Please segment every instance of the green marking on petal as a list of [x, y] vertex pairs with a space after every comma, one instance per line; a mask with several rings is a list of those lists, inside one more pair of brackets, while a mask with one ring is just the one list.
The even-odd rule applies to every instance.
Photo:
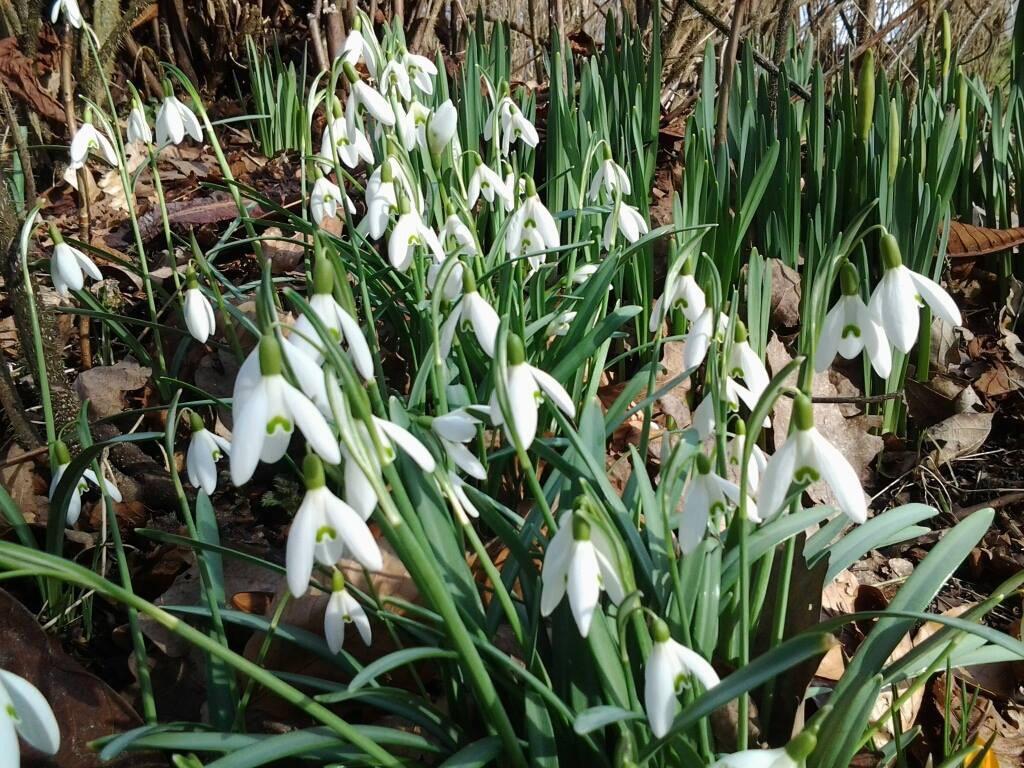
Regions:
[[845, 326], [842, 330], [842, 337], [847, 338], [848, 336], [852, 336], [858, 339], [861, 335], [861, 331], [859, 327], [853, 324]]
[[273, 435], [279, 426], [284, 432], [291, 432], [293, 427], [290, 421], [283, 416], [278, 415], [272, 418], [266, 425], [266, 433], [269, 435]]
[[337, 538], [337, 531], [331, 526], [321, 526], [316, 533], [316, 543], [322, 543], [326, 540], [333, 540]]
[[797, 469], [794, 473], [794, 480], [799, 483], [803, 483], [810, 484], [819, 480], [821, 475], [812, 467], [805, 466]]

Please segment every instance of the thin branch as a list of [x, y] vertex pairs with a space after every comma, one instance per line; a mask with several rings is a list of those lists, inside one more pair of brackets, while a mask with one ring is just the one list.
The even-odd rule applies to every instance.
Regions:
[[718, 109], [715, 139], [714, 144], [716, 148], [724, 145], [727, 140], [729, 101], [743, 22], [749, 0], [736, 0], [733, 11], [732, 23], [723, 58], [721, 75], [718, 90]]

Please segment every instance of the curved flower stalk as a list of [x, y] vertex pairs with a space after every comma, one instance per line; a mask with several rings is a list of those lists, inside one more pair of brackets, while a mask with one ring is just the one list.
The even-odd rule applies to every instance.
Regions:
[[613, 546], [599, 526], [591, 525], [579, 511], [574, 510], [563, 515], [557, 531], [548, 544], [542, 569], [541, 615], [548, 617], [567, 594], [574, 619], [582, 636], [587, 637], [602, 589], [615, 604], [620, 603], [625, 596]]
[[826, 370], [837, 354], [846, 359], [851, 359], [864, 351], [879, 377], [887, 378], [891, 370], [892, 356], [885, 333], [860, 296], [859, 277], [856, 267], [847, 262], [843, 266], [841, 272], [842, 296], [827, 314], [823, 323], [815, 355], [815, 369], [819, 372]]
[[751, 749], [723, 756], [712, 764], [708, 768], [805, 768], [807, 759], [813, 752], [817, 744], [816, 735], [810, 730], [805, 730], [792, 739], [785, 747], [770, 749]]
[[479, 294], [472, 270], [464, 265], [461, 270], [463, 295], [461, 299], [455, 304], [440, 330], [440, 356], [445, 359], [449, 356], [456, 331], [460, 324], [471, 327], [479, 345], [489, 357], [493, 357], [500, 320], [495, 309]]
[[679, 308], [689, 323], [694, 323], [706, 310], [706, 297], [694, 277], [688, 260], [684, 260], [680, 268], [681, 274], [675, 274], [674, 269], [666, 278], [664, 292], [655, 302], [652, 308], [649, 329], [652, 333], [656, 332], [665, 320], [669, 312]]
[[603, 246], [605, 250], [610, 250], [620, 233], [627, 242], [631, 244], [636, 242], [642, 236], [648, 233], [649, 229], [647, 222], [635, 207], [620, 201], [613, 207], [611, 215], [607, 217], [603, 232]]
[[[88, 488], [87, 481], [98, 487], [100, 483], [92, 469], [85, 469], [71, 495], [66, 516], [65, 525], [72, 528], [80, 516], [81, 508], [81, 494]], [[52, 478], [48, 495], [51, 502], [58, 486], [71, 461], [70, 454], [64, 441], [58, 440], [53, 445], [53, 454], [57, 467]], [[116, 485], [105, 476], [103, 486], [111, 500], [118, 503], [122, 501], [122, 497]]]
[[509, 334], [508, 339], [507, 359], [508, 365], [505, 383], [512, 421], [511, 427], [505, 420], [498, 401], [496, 392], [492, 394], [489, 404], [492, 423], [504, 426], [506, 437], [514, 443], [513, 430], [521, 442], [523, 449], [529, 448], [536, 435], [538, 416], [538, 404], [542, 392], [564, 413], [571, 418], [575, 415], [575, 407], [570, 396], [557, 380], [547, 373], [527, 363], [522, 342], [516, 334]]
[[678, 695], [696, 679], [706, 691], [720, 684], [720, 679], [712, 666], [697, 653], [672, 639], [667, 624], [660, 618], [655, 620], [652, 632], [654, 642], [646, 663], [644, 703], [652, 733], [658, 738], [665, 736], [671, 728], [678, 706]]
[[332, 592], [324, 616], [324, 629], [325, 639], [331, 651], [336, 654], [340, 652], [343, 646], [346, 624], [353, 623], [365, 646], [371, 646], [372, 634], [370, 623], [365, 611], [358, 601], [347, 591], [341, 571], [334, 570]]
[[612, 202], [620, 197], [631, 194], [631, 184], [627, 172], [613, 160], [610, 146], [605, 142], [602, 147], [603, 153], [603, 158], [592, 179], [588, 192], [588, 198], [594, 202], [600, 201], [603, 197]]
[[467, 187], [467, 207], [472, 209], [481, 197], [492, 207], [495, 203], [496, 199], [500, 201], [506, 211], [511, 211], [514, 206], [514, 200], [513, 189], [504, 181], [500, 175], [483, 162], [480, 157], [476, 155], [474, 168]]
[[90, 154], [95, 151], [99, 153], [108, 164], [116, 168], [120, 166], [120, 160], [112, 143], [104, 131], [97, 129], [92, 122], [92, 110], [87, 108], [85, 121], [75, 132], [69, 148], [69, 169], [76, 170], [83, 168], [87, 162]]
[[411, 266], [417, 248], [428, 248], [435, 260], [444, 262], [444, 251], [437, 233], [425, 223], [419, 213], [410, 204], [407, 198], [403, 197], [400, 202], [400, 214], [388, 242], [388, 251], [389, 261], [394, 268], [403, 273]]
[[[729, 507], [739, 503], [739, 489], [737, 485], [712, 472], [710, 459], [704, 453], [698, 453], [687, 487], [684, 491], [682, 508], [676, 522], [679, 537], [680, 547], [684, 555], [692, 553], [704, 538], [709, 524], [713, 519], [724, 520]], [[756, 507], [750, 499], [746, 505], [748, 519], [755, 522], [760, 522]]]
[[379, 92], [361, 80], [352, 65], [346, 62], [343, 65], [343, 71], [350, 84], [349, 102], [346, 106], [346, 116], [350, 122], [354, 121], [357, 109], [362, 108], [382, 124], [390, 127], [395, 125], [396, 121], [395, 113], [385, 97]]
[[315, 562], [332, 567], [346, 553], [368, 570], [379, 571], [383, 566], [382, 556], [375, 539], [363, 518], [351, 507], [327, 489], [322, 461], [310, 453], [304, 460], [303, 470], [306, 493], [292, 523], [286, 549], [286, 571], [288, 587], [293, 597], [300, 597], [306, 592]]
[[729, 376], [742, 378], [751, 395], [751, 399], [755, 405], [770, 383], [770, 379], [764, 364], [759, 356], [754, 352], [749, 343], [746, 326], [741, 320], [737, 320], [733, 329], [733, 343], [730, 351], [729, 362]]
[[81, 29], [84, 23], [84, 19], [77, 0], [55, 0], [52, 7], [50, 18], [52, 24], [56, 24], [58, 19], [62, 12], [68, 24], [77, 29]]
[[[318, 254], [314, 267], [313, 294], [309, 301], [310, 307], [335, 341], [347, 344], [349, 354], [357, 371], [364, 380], [371, 381], [374, 376], [372, 355], [359, 324], [335, 299], [333, 293], [335, 275], [333, 267], [325, 255]], [[319, 339], [311, 321], [306, 315], [301, 315], [294, 325], [293, 346], [318, 364], [325, 360], [324, 339]]]
[[217, 484], [217, 462], [224, 456], [230, 455], [230, 443], [224, 438], [205, 428], [204, 421], [194, 412], [190, 412], [191, 437], [186, 458], [186, 465], [189, 482], [193, 487], [204, 490], [209, 497], [215, 492]]
[[102, 274], [94, 262], [80, 250], [65, 243], [59, 231], [51, 223], [50, 233], [54, 243], [54, 248], [50, 263], [51, 277], [55, 289], [59, 296], [66, 297], [72, 291], [81, 290], [84, 286], [84, 273], [94, 280], [103, 280]]
[[341, 456], [337, 440], [321, 413], [309, 398], [284, 379], [281, 343], [271, 334], [264, 334], [258, 349], [258, 375], [248, 374], [247, 380], [242, 382], [243, 372], [240, 368], [232, 405], [233, 429], [231, 460], [232, 482], [239, 487], [249, 480], [259, 462], [275, 463], [285, 455], [296, 425], [303, 434], [314, 451], [330, 464], [340, 464]]
[[201, 344], [205, 344], [216, 328], [216, 318], [211, 304], [200, 288], [194, 271], [190, 266], [186, 274], [186, 288], [183, 305], [183, 309], [186, 326], [193, 338]]
[[202, 142], [202, 127], [194, 112], [174, 95], [170, 81], [164, 80], [164, 87], [165, 97], [158, 111], [156, 119], [156, 131], [157, 143], [162, 147], [170, 144], [177, 145], [181, 143], [186, 135], [198, 142]]
[[804, 394], [798, 394], [793, 401], [793, 429], [784, 443], [769, 459], [760, 483], [759, 500], [761, 511], [765, 519], [771, 519], [781, 511], [792, 483], [810, 483], [822, 480], [832, 489], [841, 511], [854, 523], [863, 523], [867, 518], [867, 507], [862, 487], [855, 471], [843, 455], [817, 431], [814, 425], [811, 401]]
[[45, 754], [52, 755], [57, 753], [60, 747], [60, 730], [53, 711], [43, 695], [36, 687], [23, 678], [5, 670], [0, 670], [0, 745], [3, 749], [3, 765], [16, 768], [20, 761], [19, 735], [26, 743]]
[[525, 198], [509, 219], [505, 235], [506, 251], [511, 258], [528, 257], [532, 275], [546, 259], [544, 251], [556, 248], [560, 245], [559, 231], [552, 215], [541, 201], [532, 178], [525, 177]]
[[960, 326], [962, 322], [961, 314], [953, 299], [938, 284], [926, 277], [904, 267], [897, 240], [886, 231], [881, 238], [883, 263], [885, 270], [869, 301], [869, 310], [895, 348], [904, 353], [909, 352], [917, 339], [920, 323], [919, 307], [929, 306], [937, 317], [953, 326]]

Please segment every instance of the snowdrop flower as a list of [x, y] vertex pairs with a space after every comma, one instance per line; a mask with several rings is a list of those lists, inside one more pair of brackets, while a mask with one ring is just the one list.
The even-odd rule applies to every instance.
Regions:
[[436, 164], [441, 153], [453, 141], [457, 128], [458, 112], [449, 98], [435, 110], [428, 120], [426, 131], [427, 147]]
[[705, 294], [696, 281], [686, 261], [682, 267], [682, 274], [670, 274], [666, 280], [665, 291], [655, 302], [651, 315], [649, 329], [652, 333], [656, 332], [671, 310], [678, 308], [682, 311], [685, 318], [690, 322], [694, 322], [704, 311], [706, 307], [706, 301]]
[[549, 337], [560, 337], [565, 336], [568, 332], [572, 323], [577, 316], [577, 312], [573, 311], [567, 311], [561, 313], [547, 325], [546, 334]]
[[[243, 373], [240, 369], [232, 405], [233, 433], [231, 460], [232, 482], [239, 487], [249, 480], [259, 462], [274, 463], [281, 459], [287, 450], [293, 431], [297, 425], [315, 452], [330, 464], [338, 464], [341, 459], [338, 442], [321, 413], [306, 395], [284, 379], [281, 343], [269, 332], [260, 340], [258, 356], [259, 368], [258, 378], [250, 374], [239, 388]], [[240, 388], [245, 396], [239, 397]]]
[[[739, 488], [733, 483], [712, 472], [710, 459], [704, 453], [698, 453], [694, 465], [687, 487], [683, 494], [682, 509], [676, 521], [679, 535], [680, 547], [684, 555], [692, 553], [704, 538], [709, 522], [714, 518], [723, 518], [729, 506], [739, 504]], [[756, 506], [748, 498], [747, 503], [747, 517], [753, 521], [759, 521]]]
[[588, 191], [588, 196], [591, 201], [598, 201], [603, 193], [612, 201], [620, 195], [628, 195], [631, 191], [631, 186], [629, 178], [624, 169], [613, 160], [609, 145], [605, 142], [603, 146], [603, 159], [595, 173]]
[[157, 114], [156, 123], [156, 129], [157, 143], [162, 146], [170, 144], [177, 145], [181, 143], [186, 135], [198, 142], [202, 142], [202, 129], [195, 112], [174, 96], [170, 81], [164, 81], [165, 98]]
[[724, 334], [728, 327], [729, 317], [723, 313], [717, 313], [718, 320], [717, 328], [715, 324], [716, 313], [712, 307], [706, 307], [690, 327], [684, 339], [683, 364], [685, 370], [694, 370], [704, 361], [710, 347], [712, 340], [722, 341]]
[[402, 63], [408, 77], [418, 90], [427, 95], [432, 95], [434, 88], [433, 78], [438, 74], [437, 68], [432, 60], [424, 56], [403, 51], [402, 58]]
[[130, 143], [139, 142], [148, 145], [152, 143], [153, 139], [153, 134], [148, 122], [145, 110], [141, 102], [137, 96], [133, 96], [133, 105], [127, 121], [127, 138]]
[[386, 65], [379, 78], [380, 91], [385, 97], [397, 93], [400, 98], [407, 102], [412, 101], [412, 93], [409, 75], [403, 63], [397, 59], [393, 59]]
[[756, 405], [756, 403], [769, 385], [769, 376], [763, 362], [750, 346], [745, 325], [741, 320], [737, 320], [733, 330], [733, 344], [730, 351], [729, 364], [729, 376], [742, 378]]
[[811, 730], [805, 730], [792, 739], [785, 747], [770, 749], [751, 749], [723, 756], [708, 768], [805, 768], [807, 758], [815, 749], [817, 742], [816, 736]]
[[481, 420], [471, 413], [467, 407], [455, 409], [446, 414], [431, 419], [430, 426], [433, 432], [438, 436], [447, 455], [457, 467], [470, 476], [480, 480], [485, 480], [487, 476], [486, 469], [480, 461], [464, 444], [473, 440], [477, 435], [476, 429]]
[[539, 142], [539, 136], [533, 124], [529, 121], [511, 98], [506, 83], [503, 87], [503, 94], [492, 111], [484, 127], [484, 139], [490, 141], [494, 135], [496, 129], [500, 131], [501, 149], [501, 154], [507, 156], [512, 144], [518, 140], [530, 147], [536, 147]]
[[827, 314], [822, 327], [815, 356], [815, 369], [820, 372], [826, 370], [838, 352], [844, 359], [852, 359], [862, 351], [866, 353], [877, 374], [886, 379], [891, 371], [891, 351], [885, 334], [860, 296], [858, 271], [851, 263], [845, 263], [841, 272], [842, 296]]
[[463, 296], [454, 307], [440, 330], [440, 356], [446, 359], [449, 355], [456, 330], [460, 323], [471, 327], [480, 346], [489, 357], [493, 357], [496, 338], [500, 320], [495, 310], [478, 292], [475, 279], [470, 268], [462, 267]]
[[116, 167], [120, 164], [115, 148], [105, 133], [99, 130], [92, 124], [90, 110], [87, 110], [86, 120], [76, 131], [72, 139], [69, 151], [70, 159], [69, 166], [70, 170], [77, 170], [84, 167], [91, 152], [95, 150], [99, 152], [107, 163]]
[[83, 25], [83, 17], [77, 0], [55, 0], [51, 10], [51, 23], [56, 24], [62, 10], [63, 11], [67, 22], [73, 27], [77, 29], [81, 29]]
[[186, 274], [186, 290], [184, 296], [184, 317], [186, 326], [193, 338], [201, 344], [205, 344], [210, 335], [216, 330], [216, 319], [210, 302], [200, 289], [194, 270], [190, 267]]
[[643, 235], [648, 233], [649, 229], [647, 222], [635, 207], [620, 201], [615, 206], [611, 214], [606, 220], [603, 232], [603, 246], [607, 251], [614, 244], [618, 233], [621, 232], [627, 243], [634, 243]]
[[856, 472], [843, 455], [817, 431], [814, 425], [811, 401], [805, 395], [799, 394], [793, 400], [793, 428], [784, 444], [770, 457], [760, 483], [759, 498], [760, 508], [767, 520], [780, 513], [792, 483], [811, 483], [822, 480], [832, 489], [841, 511], [856, 523], [864, 523], [867, 517], [867, 509], [863, 491]]
[[479, 518], [479, 511], [472, 502], [465, 490], [468, 484], [464, 481], [454, 472], [449, 470], [447, 473], [447, 478], [450, 484], [450, 491], [454, 499], [453, 507], [456, 507], [456, 513], [460, 512], [465, 514], [459, 516], [459, 522], [464, 524], [468, 523], [468, 518]]
[[354, 119], [350, 120], [343, 116], [335, 118], [326, 126], [322, 137], [320, 155], [330, 167], [336, 159], [349, 168], [356, 168], [361, 161], [371, 165], [374, 161], [374, 154], [367, 136]]
[[350, 84], [350, 103], [348, 115], [350, 120], [354, 117], [356, 107], [362, 107], [379, 122], [387, 126], [394, 126], [396, 122], [395, 114], [390, 104], [379, 92], [361, 80], [351, 64], [346, 61], [343, 65], [343, 71]]
[[654, 642], [645, 668], [645, 707], [653, 736], [660, 738], [665, 736], [671, 728], [678, 706], [678, 696], [695, 678], [706, 691], [720, 684], [720, 679], [712, 666], [697, 653], [672, 639], [668, 626], [662, 619], [656, 619], [652, 631]]
[[605, 590], [614, 604], [620, 603], [624, 597], [624, 590], [617, 569], [614, 549], [604, 533], [597, 525], [593, 526], [576, 510], [564, 515], [546, 550], [541, 576], [542, 580], [541, 615], [549, 616], [567, 593], [571, 610], [581, 635], [587, 637], [601, 591]]
[[339, 204], [343, 202], [349, 213], [355, 213], [355, 206], [352, 201], [339, 186], [322, 175], [318, 175], [310, 196], [310, 212], [316, 224], [320, 227], [325, 219], [337, 217]]
[[493, 205], [497, 197], [502, 203], [506, 211], [511, 211], [514, 205], [513, 190], [500, 176], [477, 156], [475, 160], [475, 165], [467, 189], [467, 206], [472, 210], [481, 196], [489, 204]]
[[392, 214], [398, 212], [398, 206], [392, 164], [386, 160], [368, 179], [365, 194], [367, 210], [366, 214], [357, 227], [357, 231], [375, 240], [379, 240], [385, 231]]
[[[333, 266], [323, 253], [318, 252], [313, 271], [313, 294], [309, 301], [312, 310], [334, 340], [346, 343], [355, 368], [365, 381], [370, 381], [374, 376], [373, 360], [360, 325], [333, 297], [335, 275]], [[322, 347], [323, 341], [319, 337], [309, 318], [304, 313], [294, 324], [293, 346], [319, 364], [324, 360], [325, 353]]]
[[[573, 284], [577, 285], [581, 285], [588, 281], [600, 268], [600, 264], [584, 264], [576, 269], [572, 274], [570, 279]], [[611, 290], [611, 285], [608, 289]]]
[[339, 653], [343, 645], [346, 623], [353, 623], [365, 646], [371, 645], [372, 634], [369, 620], [362, 606], [346, 589], [344, 579], [341, 573], [335, 569], [332, 591], [324, 616], [324, 630], [326, 642], [332, 653]]
[[403, 197], [400, 204], [401, 213], [388, 241], [388, 254], [391, 265], [400, 272], [405, 273], [411, 264], [417, 248], [428, 248], [437, 261], [444, 261], [444, 252], [438, 235], [432, 228], [426, 225], [418, 212], [410, 206], [408, 199]]
[[[734, 425], [734, 434], [729, 440], [727, 446], [727, 461], [731, 473], [737, 484], [741, 481], [741, 464], [746, 442], [745, 427], [742, 419], [737, 419]], [[747, 485], [748, 493], [756, 496], [759, 485], [760, 478], [763, 474], [767, 464], [767, 457], [759, 446], [754, 443], [747, 468]]]
[[961, 326], [962, 320], [959, 310], [951, 297], [938, 284], [926, 277], [911, 271], [903, 265], [898, 243], [890, 233], [886, 232], [882, 235], [882, 253], [885, 270], [869, 301], [869, 310], [895, 348], [905, 353], [910, 351], [917, 338], [920, 322], [919, 308], [928, 305], [938, 318], [954, 326]]
[[[78, 520], [81, 510], [81, 494], [88, 488], [87, 481], [100, 488], [100, 483], [92, 469], [85, 469], [70, 497], [65, 523], [67, 527], [72, 527]], [[67, 446], [63, 441], [57, 440], [53, 445], [53, 453], [57, 468], [53, 475], [49, 491], [49, 500], [53, 500], [55, 492], [71, 461]], [[122, 496], [116, 486], [109, 478], [103, 477], [103, 486], [108, 496], [115, 502], [122, 502]]]
[[378, 70], [377, 63], [376, 49], [377, 42], [372, 35], [364, 36], [362, 32], [362, 20], [358, 15], [353, 22], [353, 26], [346, 37], [339, 57], [343, 63], [347, 63], [353, 67], [362, 59], [371, 75], [376, 79]]
[[542, 251], [557, 248], [560, 244], [559, 231], [552, 215], [541, 201], [532, 178], [526, 177], [526, 197], [509, 219], [505, 235], [507, 253], [511, 258], [528, 257], [532, 273], [545, 261], [546, 256]]
[[411, 152], [417, 145], [427, 150], [427, 126], [431, 116], [430, 109], [419, 102], [414, 100], [409, 104], [407, 109], [402, 107], [397, 101], [394, 106], [396, 110], [396, 126], [401, 143], [406, 151]]
[[382, 557], [376, 541], [363, 518], [351, 507], [327, 489], [322, 461], [314, 455], [308, 453], [303, 464], [303, 469], [306, 492], [289, 531], [286, 552], [286, 573], [289, 590], [294, 597], [299, 598], [306, 592], [315, 562], [331, 567], [346, 553], [371, 572], [383, 569]]
[[[56, 754], [60, 746], [60, 730], [52, 709], [41, 692], [33, 685], [23, 678], [5, 670], [0, 670], [0, 741], [4, 748], [3, 764], [9, 768], [17, 768], [20, 762], [19, 735], [31, 746], [48, 755]], [[64, 0], [73, 4], [75, 0]]]
[[524, 449], [529, 448], [536, 435], [538, 420], [537, 408], [542, 392], [571, 419], [575, 414], [575, 407], [569, 395], [559, 382], [549, 374], [525, 362], [525, 351], [521, 339], [515, 334], [509, 333], [507, 346], [507, 373], [505, 385], [512, 424], [506, 422], [495, 391], [491, 396], [489, 406], [492, 422], [496, 425], [502, 425], [509, 441], [514, 442], [513, 435], [517, 435]]
[[216, 463], [224, 456], [230, 454], [230, 443], [222, 437], [207, 429], [198, 414], [190, 412], [190, 421], [192, 433], [186, 458], [186, 465], [189, 482], [193, 487], [204, 490], [209, 497], [216, 491], [217, 479], [217, 470]]
[[68, 296], [70, 291], [78, 291], [84, 287], [84, 279], [83, 270], [92, 280], [102, 280], [102, 274], [94, 262], [87, 256], [79, 250], [65, 243], [59, 231], [52, 224], [49, 231], [54, 242], [54, 248], [50, 263], [51, 277], [56, 292], [63, 297]]

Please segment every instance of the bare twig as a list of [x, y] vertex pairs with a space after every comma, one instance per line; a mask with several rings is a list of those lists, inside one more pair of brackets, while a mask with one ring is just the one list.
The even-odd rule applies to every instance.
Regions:
[[726, 44], [718, 90], [718, 109], [715, 138], [714, 144], [716, 148], [724, 145], [727, 139], [729, 101], [743, 22], [749, 0], [736, 0], [734, 4], [731, 30]]
[[772, 74], [770, 85], [770, 99], [773, 115], [778, 113], [779, 107], [779, 87], [782, 74], [781, 70], [786, 50], [786, 36], [793, 7], [793, 0], [782, 0], [776, 26], [772, 64], [779, 70]]
[[307, 16], [309, 27], [309, 35], [311, 39], [315, 57], [320, 71], [327, 71], [330, 66], [320, 29], [320, 17], [322, 12], [323, 0], [315, 0], [313, 8]]

